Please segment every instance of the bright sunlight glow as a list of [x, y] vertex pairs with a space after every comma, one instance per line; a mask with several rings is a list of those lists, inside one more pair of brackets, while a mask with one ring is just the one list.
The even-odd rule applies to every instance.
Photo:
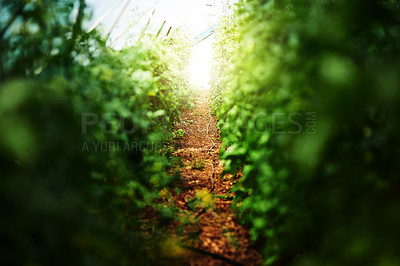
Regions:
[[208, 84], [210, 80], [210, 74], [212, 58], [212, 47], [213, 37], [211, 36], [193, 47], [192, 51], [192, 55], [190, 65], [190, 81], [193, 88], [204, 89], [208, 89]]
[[[187, 33], [195, 38], [211, 27], [215, 25], [224, 12], [224, 6], [231, 1], [225, 0], [139, 0], [135, 1], [131, 1], [126, 12], [110, 35], [110, 40], [114, 40], [138, 18], [132, 14], [141, 14], [152, 6], [155, 11], [154, 15], [150, 17], [150, 26], [148, 31], [156, 34], [165, 20], [164, 31], [160, 34], [164, 36], [170, 27], [174, 29], [181, 28]], [[208, 89], [210, 78], [210, 72], [212, 57], [212, 50], [213, 34], [207, 38], [194, 45], [192, 49], [192, 55], [190, 65], [190, 83], [194, 89]], [[94, 8], [94, 12], [92, 20], [89, 24], [93, 24], [101, 15], [107, 12], [112, 6], [108, 0], [87, 0], [90, 6]], [[134, 34], [135, 30], [139, 31], [144, 27], [137, 25], [130, 30], [130, 34], [125, 34], [119, 42], [113, 48], [118, 50], [129, 44], [129, 40]], [[120, 6], [108, 17], [103, 21], [101, 25], [106, 31], [110, 29], [125, 1], [122, 1]], [[146, 23], [149, 19], [146, 17], [141, 23]]]

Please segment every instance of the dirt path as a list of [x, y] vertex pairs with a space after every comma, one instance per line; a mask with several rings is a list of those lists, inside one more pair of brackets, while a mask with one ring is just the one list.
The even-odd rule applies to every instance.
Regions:
[[210, 101], [209, 91], [199, 91], [196, 95], [195, 101], [196, 107], [192, 110], [185, 110], [181, 118], [181, 123], [176, 125], [176, 130], [185, 130], [184, 136], [176, 142], [181, 147], [174, 152], [175, 156], [182, 158], [183, 167], [180, 168], [182, 180], [182, 192], [173, 196], [177, 207], [191, 217], [192, 225], [183, 226], [183, 235], [181, 239], [186, 237], [186, 243], [195, 250], [188, 260], [188, 265], [261, 265], [260, 255], [250, 246], [249, 233], [239, 223], [236, 217], [230, 208], [232, 201], [223, 198], [232, 187], [234, 183], [231, 176], [220, 177], [223, 170], [218, 158], [218, 152], [221, 146], [216, 128], [216, 118], [210, 115], [209, 105]]

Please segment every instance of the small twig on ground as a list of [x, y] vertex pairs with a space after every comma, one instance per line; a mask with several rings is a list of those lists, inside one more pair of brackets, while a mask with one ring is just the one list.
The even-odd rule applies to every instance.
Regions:
[[[210, 141], [212, 144], [212, 146], [208, 149], [207, 153], [211, 156], [217, 157], [217, 155], [211, 153], [211, 151], [215, 146], [215, 144], [211, 137], [210, 139], [209, 132], [209, 127], [211, 123], [212, 119], [211, 113], [211, 109], [209, 107], [209, 118], [210, 118], [209, 122], [207, 126], [206, 133], [207, 131], [207, 137]], [[215, 174], [214, 165], [214, 161], [213, 159], [212, 166], [211, 183], [211, 187], [210, 191], [211, 193], [214, 189], [214, 172]]]
[[240, 266], [244, 264], [228, 258], [222, 255], [214, 253], [208, 251], [193, 247], [185, 245], [182, 245], [183, 248], [199, 253], [205, 255], [209, 256], [216, 259], [221, 260], [230, 264]]

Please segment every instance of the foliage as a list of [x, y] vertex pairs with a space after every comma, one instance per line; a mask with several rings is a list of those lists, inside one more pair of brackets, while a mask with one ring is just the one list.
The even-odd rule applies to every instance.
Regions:
[[215, 104], [224, 144], [221, 153], [226, 171], [234, 173], [240, 168], [244, 174], [234, 189], [237, 211], [250, 227], [253, 240], [258, 239], [266, 264], [283, 265], [400, 265], [399, 249], [400, 231], [396, 228], [400, 221], [399, 209], [399, 152], [396, 148], [399, 144], [400, 121], [397, 115], [400, 97], [399, 92], [400, 13], [398, 1], [299, 1], [295, 0], [277, 1], [248, 0], [240, 3], [231, 22], [221, 24], [216, 37], [213, 86]]
[[191, 168], [194, 169], [200, 170], [203, 171], [205, 167], [205, 163], [204, 161], [200, 159], [201, 160], [197, 159], [193, 159], [191, 162]]
[[[186, 73], [188, 50], [187, 40], [178, 35], [163, 41], [151, 36], [144, 36], [135, 46], [119, 51], [110, 50], [96, 32], [88, 34], [80, 27], [87, 11], [84, 1], [1, 1], [2, 17], [0, 24], [1, 85], [0, 90], [0, 158], [2, 173], [0, 192], [4, 218], [0, 222], [3, 254], [1, 259], [3, 265], [49, 265], [53, 264], [78, 265], [126, 265], [151, 263], [150, 243], [141, 230], [149, 225], [143, 221], [144, 207], [152, 206], [162, 218], [164, 210], [153, 202], [161, 189], [174, 179], [165, 173], [170, 164], [167, 157], [160, 154], [174, 122], [179, 121], [180, 109], [186, 102], [187, 84]], [[172, 211], [164, 211], [168, 217]]]
[[173, 131], [172, 134], [173, 139], [181, 139], [184, 135], [186, 132], [184, 130], [180, 129]]

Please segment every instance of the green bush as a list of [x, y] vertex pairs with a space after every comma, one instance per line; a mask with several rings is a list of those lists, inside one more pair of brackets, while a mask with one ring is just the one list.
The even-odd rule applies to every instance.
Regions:
[[400, 122], [397, 116], [399, 101], [399, 52], [400, 48], [399, 5], [397, 1], [269, 1], [249, 0], [240, 3], [231, 22], [221, 24], [216, 36], [213, 83], [214, 100], [223, 139], [221, 153], [227, 173], [242, 169], [244, 175], [234, 189], [237, 210], [244, 222], [250, 226], [252, 238], [260, 245], [266, 264], [283, 265], [396, 265], [400, 263], [399, 250], [399, 231], [395, 227], [400, 221], [398, 210], [400, 203], [397, 193], [399, 189], [398, 151]]
[[[3, 218], [0, 222], [2, 243], [2, 253], [1, 260], [3, 265], [49, 265], [53, 264], [72, 265], [149, 265], [157, 254], [151, 254], [156, 240], [144, 232], [152, 225], [143, 219], [147, 207], [162, 212], [163, 206], [154, 203], [161, 188], [169, 184], [173, 178], [167, 175], [165, 170], [170, 166], [169, 159], [160, 153], [174, 123], [179, 120], [180, 110], [187, 100], [188, 85], [185, 73], [189, 54], [187, 40], [179, 34], [164, 40], [144, 35], [136, 45], [120, 51], [114, 51], [106, 47], [104, 42], [95, 31], [89, 34], [82, 30], [81, 24], [87, 13], [84, 1], [3, 1], [1, 5], [5, 15], [1, 21], [0, 130], [0, 158], [2, 173], [0, 188]], [[164, 224], [158, 224], [160, 234]]]

